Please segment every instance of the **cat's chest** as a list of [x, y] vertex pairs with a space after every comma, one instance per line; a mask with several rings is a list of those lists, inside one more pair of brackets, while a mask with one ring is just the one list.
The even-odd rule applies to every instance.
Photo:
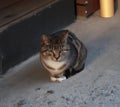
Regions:
[[65, 66], [67, 62], [68, 61], [61, 61], [61, 62], [49, 60], [44, 60], [44, 63], [49, 67], [57, 70], [58, 69], [59, 69]]

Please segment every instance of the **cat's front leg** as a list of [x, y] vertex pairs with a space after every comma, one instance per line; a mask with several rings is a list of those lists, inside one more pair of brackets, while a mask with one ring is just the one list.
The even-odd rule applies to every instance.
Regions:
[[51, 75], [50, 80], [54, 82], [57, 81], [57, 78], [52, 76]]
[[57, 78], [57, 81], [60, 82], [61, 82], [67, 79], [66, 76], [61, 77]]
[[55, 82], [56, 81], [61, 82], [67, 79], [66, 76], [64, 76], [57, 78], [52, 76], [50, 77], [51, 81]]

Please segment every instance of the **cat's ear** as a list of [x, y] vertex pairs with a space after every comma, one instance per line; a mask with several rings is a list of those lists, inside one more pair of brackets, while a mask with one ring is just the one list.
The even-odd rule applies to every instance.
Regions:
[[63, 40], [67, 40], [68, 36], [68, 32], [69, 34], [68, 30], [66, 30], [62, 33], [61, 38]]
[[41, 42], [44, 43], [48, 43], [49, 41], [49, 37], [47, 35], [43, 34], [42, 36], [41, 34]]

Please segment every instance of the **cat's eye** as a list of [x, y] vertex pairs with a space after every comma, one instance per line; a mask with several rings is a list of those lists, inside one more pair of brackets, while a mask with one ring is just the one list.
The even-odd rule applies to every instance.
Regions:
[[51, 51], [47, 51], [46, 50], [45, 55], [50, 56], [52, 55], [52, 52]]
[[48, 48], [50, 47], [49, 44], [47, 44], [43, 47]]

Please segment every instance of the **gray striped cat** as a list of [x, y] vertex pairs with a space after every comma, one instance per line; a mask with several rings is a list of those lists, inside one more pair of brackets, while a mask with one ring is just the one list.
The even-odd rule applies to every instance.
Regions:
[[49, 71], [50, 75], [50, 79], [53, 81], [57, 81], [61, 82], [61, 81], [65, 80], [72, 75], [73, 75], [83, 70], [85, 63], [87, 55], [87, 50], [82, 42], [71, 32], [67, 30], [61, 30], [63, 31], [59, 31], [51, 35], [43, 35], [41, 36], [40, 55], [40, 59], [41, 63], [46, 70]]

